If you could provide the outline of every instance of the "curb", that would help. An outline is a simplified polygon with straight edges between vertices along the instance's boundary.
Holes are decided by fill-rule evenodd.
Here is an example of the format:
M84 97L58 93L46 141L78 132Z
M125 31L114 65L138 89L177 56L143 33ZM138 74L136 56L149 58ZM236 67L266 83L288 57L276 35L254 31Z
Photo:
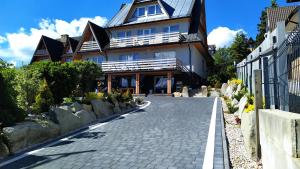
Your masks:
M230 167L231 165L229 151L228 144L228 140L226 135L225 126L225 121L223 109L223 106L222 106L221 111L221 120L222 132L223 144L224 164L224 169L228 169L232 168ZM222 101L224 100L221 100L221 106L222 104Z

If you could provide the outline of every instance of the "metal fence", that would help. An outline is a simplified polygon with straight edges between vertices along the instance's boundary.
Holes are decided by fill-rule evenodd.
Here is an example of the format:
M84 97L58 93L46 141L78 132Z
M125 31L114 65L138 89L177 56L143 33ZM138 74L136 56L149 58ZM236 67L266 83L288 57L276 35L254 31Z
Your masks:
M263 95L265 98L265 102L266 108L274 108L297 113L300 113L300 28L298 24L294 29L294 30L286 34L286 37L277 47L271 48L262 52L257 56L252 59L252 55L237 66L238 77L243 80L245 85L252 94L254 90L254 86L253 73L255 69L263 69Z

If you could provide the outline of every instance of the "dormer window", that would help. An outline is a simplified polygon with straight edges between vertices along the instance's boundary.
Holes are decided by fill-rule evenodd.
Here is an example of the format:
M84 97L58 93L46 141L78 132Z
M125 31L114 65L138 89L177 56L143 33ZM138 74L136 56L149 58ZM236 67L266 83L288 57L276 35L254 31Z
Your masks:
M148 16L151 15L155 15L162 14L162 11L159 5L150 5L152 6L148 6L148 14L147 12Z
M150 5L142 7L140 7L136 8L136 9L133 14L132 18L136 18L148 16L159 15L164 13L162 11L160 5L156 4L158 5Z

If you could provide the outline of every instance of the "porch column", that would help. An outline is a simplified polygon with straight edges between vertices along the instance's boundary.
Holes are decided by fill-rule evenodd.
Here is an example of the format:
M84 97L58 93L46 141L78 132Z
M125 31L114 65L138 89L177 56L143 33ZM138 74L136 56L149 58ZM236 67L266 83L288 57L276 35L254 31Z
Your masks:
M108 88L108 93L111 93L112 89L111 90L112 84L112 75L110 74L108 74L108 84L107 82Z
M167 75L167 79L168 77L167 82L167 94L170 95L172 94L172 72L168 72Z
M140 73L136 73L136 89L135 94L140 94Z

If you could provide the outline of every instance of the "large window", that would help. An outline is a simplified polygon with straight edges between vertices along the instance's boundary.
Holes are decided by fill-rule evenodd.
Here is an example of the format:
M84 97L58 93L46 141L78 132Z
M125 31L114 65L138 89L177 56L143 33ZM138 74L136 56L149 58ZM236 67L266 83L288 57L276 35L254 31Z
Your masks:
M104 56L88 56L88 58L87 56L85 60L88 61L93 62L97 64L101 64L104 60Z
M122 31L124 32L118 32L117 35L118 38L126 38L131 37L132 33L131 35L131 31L125 31L127 32Z
M176 58L176 52L174 51L167 51L165 52L156 52L154 55L156 60L157 59L167 59Z
M168 33L179 32L179 25L171 25L173 26L164 27L163 30L164 33Z
M154 28L150 28L152 29L141 29L137 31L137 35L140 36L148 35L151 34L155 34L156 33L156 29Z
M127 55L120 55L119 58L120 61L135 61L140 59L140 56L137 54L131 54Z
M162 14L162 9L161 11L160 5L150 5L152 6L148 6L147 14L150 15L155 15Z

